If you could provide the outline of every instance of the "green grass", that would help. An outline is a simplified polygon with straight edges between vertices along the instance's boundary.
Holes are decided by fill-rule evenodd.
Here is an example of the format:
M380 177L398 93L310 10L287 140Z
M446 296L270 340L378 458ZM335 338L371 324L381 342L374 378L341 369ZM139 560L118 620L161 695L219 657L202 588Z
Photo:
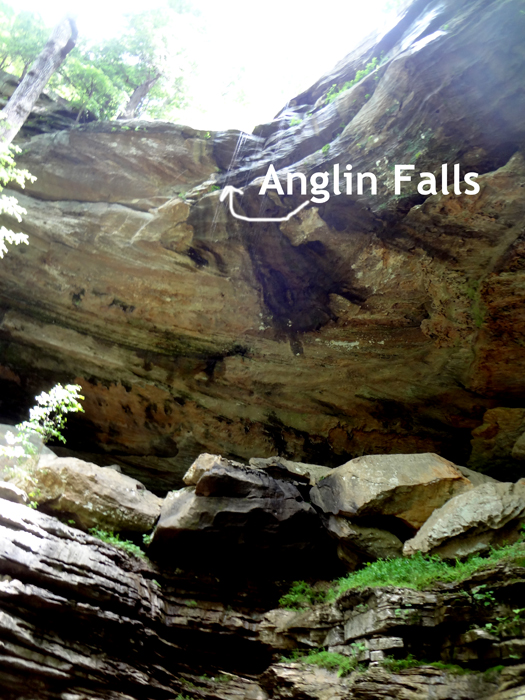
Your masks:
M146 555L141 548L130 540L120 540L119 534L108 531L95 527L89 529L90 534L99 539L107 543L120 548L137 557L147 559Z
M320 650L307 654L303 651L294 651L290 657L282 657L280 662L295 662L316 665L325 669L337 672L338 677L344 677L359 667L359 663L358 659L360 652L365 650L365 644L356 642L352 645L352 655L348 656L323 650Z
M488 568L502 560L506 559L521 566L525 566L525 548L522 541L515 544L492 549L486 558L475 554L462 562L458 561L452 563L442 560L436 555L424 555L419 552L409 558L399 558L380 560L369 564L364 568L336 581L332 588L328 591L327 600L332 601L346 591L352 589L363 589L367 587L392 586L420 590L432 587L436 583L440 582L451 583L464 581L477 571Z
M296 610L306 609L316 604L334 601L347 590L354 589L360 590L370 587L388 586L418 590L430 588L438 582L451 583L464 581L476 572L490 567L503 560L525 567L525 543L521 541L514 544L491 549L488 556L473 555L464 561L449 562L442 560L436 555L424 555L419 552L411 557L378 560L368 564L363 568L333 582L328 590L316 590L303 580L294 582L288 593L281 597L279 603L281 607ZM494 603L493 594L480 585L472 593L473 603L487 605Z
M472 673L473 671L454 664L448 664L440 661L432 662L417 659L410 653L406 658L400 659L395 659L392 657L387 657L382 661L382 665L389 671L395 673L407 669L422 666L431 666L438 669L449 672L456 675L462 675Z

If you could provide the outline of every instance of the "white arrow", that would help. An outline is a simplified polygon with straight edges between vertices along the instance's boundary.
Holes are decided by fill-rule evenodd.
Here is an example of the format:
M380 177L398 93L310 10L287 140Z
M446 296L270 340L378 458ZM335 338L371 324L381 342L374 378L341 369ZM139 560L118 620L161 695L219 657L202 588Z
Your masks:
M238 219L251 222L282 222L287 221L310 203L310 199L300 205L286 216L278 218L267 218L263 217L253 218L240 215L235 212L233 208L233 193L236 192L243 195L243 191L230 185L225 186L220 195L220 201L223 202L230 194L229 205L230 211L233 216Z

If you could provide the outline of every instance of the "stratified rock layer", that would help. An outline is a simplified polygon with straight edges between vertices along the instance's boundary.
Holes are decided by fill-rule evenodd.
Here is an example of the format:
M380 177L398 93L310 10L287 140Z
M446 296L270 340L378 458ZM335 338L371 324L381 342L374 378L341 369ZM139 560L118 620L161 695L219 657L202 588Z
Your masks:
M246 577L243 560L236 569L210 575L180 569L179 551L173 548L168 569L134 556L23 505L0 500L0 677L2 700L172 700L177 697L211 700L262 700L292 698L314 700L398 698L409 700L476 700L520 698L525 686L525 666L516 664L516 658L525 648L525 619L522 604L525 587L522 550L515 550L516 563L506 562L478 572L466 580L421 591L389 586L346 591L331 603L307 605L301 610L275 608L280 588L264 571L254 578ZM322 646L336 659L358 660L369 669L339 677L336 668L325 670L300 659L292 661L281 658L292 650L317 651ZM460 676L453 667L444 669L427 665L390 673L386 657L393 654L402 659L412 656L413 665L423 660L458 663L474 672ZM475 671L489 666L500 666L491 675Z

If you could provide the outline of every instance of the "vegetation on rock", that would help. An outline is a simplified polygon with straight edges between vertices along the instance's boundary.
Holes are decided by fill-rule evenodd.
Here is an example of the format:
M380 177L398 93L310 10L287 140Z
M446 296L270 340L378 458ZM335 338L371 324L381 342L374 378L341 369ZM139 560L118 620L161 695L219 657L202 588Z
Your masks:
M525 544L522 537L520 542L497 548L492 548L488 556L473 555L462 561L449 562L436 555L425 555L419 552L410 557L382 559L366 564L363 568L335 581L328 588L317 590L305 581L295 581L288 593L280 597L279 605L292 610L301 610L319 603L334 601L345 592L352 589L361 590L370 587L380 587L389 586L419 590L427 589L438 583L451 583L464 581L476 572L490 567L505 560L525 567ZM473 603L481 605L488 605L494 602L492 594L481 584L473 594Z
M24 189L26 180L33 182L36 178L30 174L27 170L17 168L14 158L14 154L20 152L19 148L15 146L9 146L0 152L0 191L10 182L14 182ZM22 243L28 244L28 235L21 233L16 233L2 225L0 228L0 259L8 252L7 244L18 245ZM20 223L22 216L27 212L18 203L15 197L0 194L0 215L5 214L16 219Z
M131 554L140 558L147 559L147 556L141 548L130 540L121 540L119 534L104 530L100 528L95 527L89 529L90 534L99 539L109 544L120 548Z

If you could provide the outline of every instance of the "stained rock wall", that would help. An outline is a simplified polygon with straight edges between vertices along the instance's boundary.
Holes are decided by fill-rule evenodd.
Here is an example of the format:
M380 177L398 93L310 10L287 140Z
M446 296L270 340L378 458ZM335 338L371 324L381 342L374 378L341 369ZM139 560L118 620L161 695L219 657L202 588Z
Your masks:
M0 262L0 414L7 422L22 418L36 393L63 379L83 385L86 414L73 420L67 445L92 461L120 464L158 494L174 487L198 453L211 452L242 459L273 454L334 467L364 453L435 452L464 465L470 454L471 431L480 427L487 409L524 407L524 158L525 60L522 49L525 21L520 0L416 1L384 35L365 42L271 123L257 128L253 134L201 132L179 125L140 122L94 123L26 138L19 163L39 178L16 196L27 211L22 227L31 239ZM283 223L250 223L234 219L218 196L227 183L245 190L233 200L239 213L283 217L303 200L299 195L280 197L274 192L261 205L260 182L271 163L284 178L287 170L310 174L352 164L354 172L374 172L378 179L378 195L332 196L327 203L310 205ZM479 172L479 194L452 194L420 195L417 172L435 172L440 189L443 163L460 164L460 174ZM377 68L329 104L323 96L334 82L339 88L376 57ZM416 176L396 197L393 186L394 164L414 163ZM503 465L517 479L524 464L510 454ZM475 467L490 472L491 460L481 457Z

